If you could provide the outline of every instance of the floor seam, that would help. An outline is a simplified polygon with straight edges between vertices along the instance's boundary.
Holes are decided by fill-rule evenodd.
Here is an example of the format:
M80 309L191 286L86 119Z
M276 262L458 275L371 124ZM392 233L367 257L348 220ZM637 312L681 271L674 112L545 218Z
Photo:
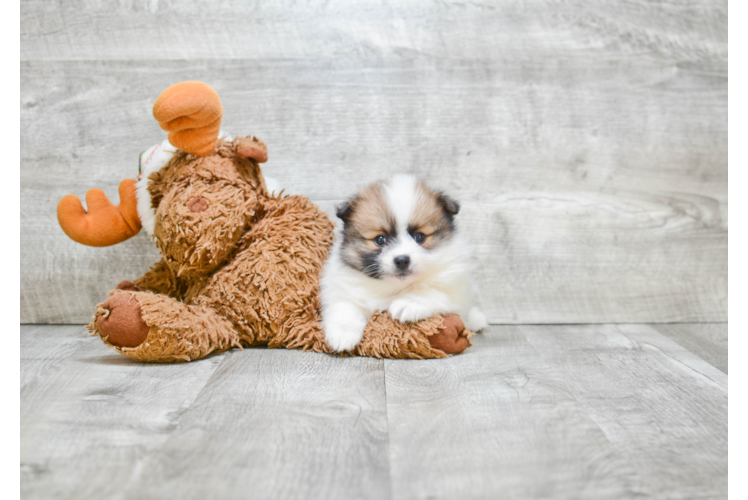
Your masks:
M387 359L382 359L383 382L385 402L385 411L386 433L387 446L386 447L387 452L388 474L389 482L390 498L394 500L395 498L392 457L391 444L389 409L389 404L387 390Z

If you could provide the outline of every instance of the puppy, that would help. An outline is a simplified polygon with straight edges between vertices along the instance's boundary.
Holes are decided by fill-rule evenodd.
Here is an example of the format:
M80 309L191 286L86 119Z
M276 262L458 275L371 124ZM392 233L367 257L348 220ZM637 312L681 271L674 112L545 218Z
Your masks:
M442 193L431 190L424 182L409 175L396 175L390 179L369 185L337 208L337 215L343 222L342 231L336 234L335 242L324 268L321 283L322 323L327 344L335 351L348 351L357 347L370 316L376 311L388 311L393 318L403 322L416 322L438 314L459 313L469 331L479 331L487 325L486 317L476 305L470 247L457 228L454 218L460 208L458 203Z

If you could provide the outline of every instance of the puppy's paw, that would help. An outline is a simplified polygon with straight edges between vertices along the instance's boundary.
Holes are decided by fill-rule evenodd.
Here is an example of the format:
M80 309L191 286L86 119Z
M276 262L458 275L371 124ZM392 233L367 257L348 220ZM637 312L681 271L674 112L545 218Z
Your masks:
M476 333L482 330L488 326L487 319L484 313L477 307L474 307L470 309L465 322L467 329L471 331Z
M322 325L324 329L325 341L330 348L337 352L353 350L361 341L368 318L355 308L345 304L340 304L336 306L323 311L323 318Z
M410 323L429 318L435 314L432 308L416 301L404 299L396 299L391 303L388 311L393 318L403 323Z
M349 351L353 350L361 341L363 334L363 328L359 328L355 325L345 324L329 324L325 326L325 341L332 350L336 352Z

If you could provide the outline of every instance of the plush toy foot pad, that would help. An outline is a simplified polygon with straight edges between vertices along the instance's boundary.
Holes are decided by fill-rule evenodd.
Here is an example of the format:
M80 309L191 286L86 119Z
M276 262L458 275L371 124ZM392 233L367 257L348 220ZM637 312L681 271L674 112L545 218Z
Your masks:
M142 318L140 305L135 297L128 293L118 293L109 297L101 306L109 313L97 317L97 327L102 338L108 337L108 342L119 347L137 347L148 337L149 328Z
M456 354L461 353L467 348L468 344L467 332L464 323L457 314L451 314L444 317L443 321L444 325L444 329L439 332L428 337L430 343L433 348L438 349L447 354Z

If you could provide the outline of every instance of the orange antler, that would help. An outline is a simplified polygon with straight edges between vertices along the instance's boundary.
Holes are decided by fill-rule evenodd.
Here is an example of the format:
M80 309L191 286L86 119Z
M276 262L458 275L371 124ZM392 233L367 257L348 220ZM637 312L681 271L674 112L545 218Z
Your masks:
M67 235L76 242L95 247L109 246L123 241L138 233L141 228L141 222L137 213L137 204L135 192L135 180L127 179L122 181L119 187L120 205L116 206L112 204L101 189L95 188L90 190L86 193L87 213L80 200L74 195L67 195L59 202L57 210L59 224Z
M215 90L207 84L196 81L188 81L173 85L160 94L153 107L153 114L162 129L169 132L168 139L173 146L188 153L200 156L205 156L209 154L215 149L220 127L222 115L222 107L220 99Z

